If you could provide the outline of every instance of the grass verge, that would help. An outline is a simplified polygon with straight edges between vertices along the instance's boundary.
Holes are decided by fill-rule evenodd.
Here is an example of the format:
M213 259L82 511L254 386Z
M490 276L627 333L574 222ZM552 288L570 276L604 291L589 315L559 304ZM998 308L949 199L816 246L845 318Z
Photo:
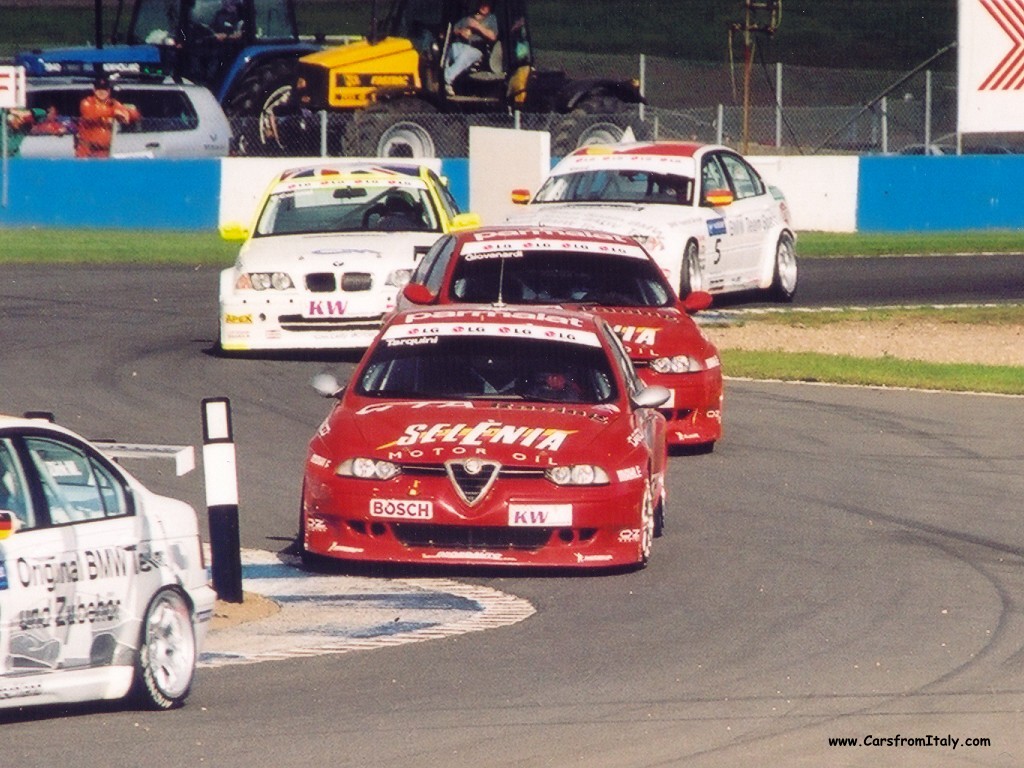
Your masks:
M890 357L868 358L818 353L767 352L729 349L721 351L723 371L730 377L887 387L968 392L981 392L1012 395L1024 395L1024 369L1017 367L934 363L904 360Z
M216 232L151 231L139 230L0 228L0 263L148 263L223 266L232 263L239 244L223 241ZM841 233L799 232L798 250L800 258L825 258L919 254L995 253L1024 254L1024 231L983 231L943 233Z

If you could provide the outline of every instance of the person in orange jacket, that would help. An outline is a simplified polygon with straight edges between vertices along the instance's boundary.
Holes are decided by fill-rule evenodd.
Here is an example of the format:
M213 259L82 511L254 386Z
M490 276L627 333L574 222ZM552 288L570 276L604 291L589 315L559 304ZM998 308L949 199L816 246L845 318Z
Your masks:
M92 94L86 97L80 102L78 128L75 144L75 157L110 157L114 122L116 120L123 125L129 125L141 119L140 113L134 106L122 104L113 98L110 81L104 76L100 76L94 81Z

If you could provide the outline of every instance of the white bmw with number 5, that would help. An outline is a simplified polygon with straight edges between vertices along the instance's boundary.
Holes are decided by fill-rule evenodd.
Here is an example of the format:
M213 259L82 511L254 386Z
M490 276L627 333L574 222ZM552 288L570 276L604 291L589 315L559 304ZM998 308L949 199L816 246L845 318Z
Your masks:
M152 493L114 461L115 457L175 457L180 475L192 468L192 448L91 442L46 420L0 416L0 709L37 705L132 697L145 708L168 709L183 704L191 688L198 655L213 613L215 594L208 582L202 554L196 513L188 504Z
M509 224L588 228L630 236L639 241L658 263L681 298L698 289L714 294L755 290L765 292L774 300L792 302L797 286L796 237L785 198L780 190L767 184L749 162L728 147L684 142L646 142L611 145L589 145L576 150L557 163L531 202L527 190L514 190L513 201L529 207L507 219Z

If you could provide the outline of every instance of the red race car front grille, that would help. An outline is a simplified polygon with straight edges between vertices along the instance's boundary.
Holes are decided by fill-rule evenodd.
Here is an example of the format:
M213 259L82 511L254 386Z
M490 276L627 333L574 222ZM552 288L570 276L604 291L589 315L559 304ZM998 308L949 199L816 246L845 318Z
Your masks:
M551 539L553 528L524 528L427 525L397 523L391 525L392 532L401 543L408 547L432 547L471 550L506 550L510 549L537 550L546 545Z

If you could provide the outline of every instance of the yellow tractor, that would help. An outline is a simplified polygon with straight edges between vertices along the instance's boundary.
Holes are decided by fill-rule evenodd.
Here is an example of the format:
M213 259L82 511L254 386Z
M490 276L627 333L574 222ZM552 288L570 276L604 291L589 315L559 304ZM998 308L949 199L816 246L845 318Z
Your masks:
M495 0L489 3L461 0L392 0L387 12L378 18L375 2L369 35L363 39L300 57L292 106L305 112L325 110L346 115L340 149L345 155L414 157L465 156L469 124L495 124L494 115L552 115L544 125L552 132L552 153L560 156L585 143L616 142L629 126L639 138L646 131L638 119L638 106L643 100L638 81L601 78L572 80L563 72L536 69L524 0ZM495 40L480 39L472 44L480 51L470 69L446 85L444 71L459 43L466 42L458 33L459 21L479 11L481 5L489 6L497 27Z

